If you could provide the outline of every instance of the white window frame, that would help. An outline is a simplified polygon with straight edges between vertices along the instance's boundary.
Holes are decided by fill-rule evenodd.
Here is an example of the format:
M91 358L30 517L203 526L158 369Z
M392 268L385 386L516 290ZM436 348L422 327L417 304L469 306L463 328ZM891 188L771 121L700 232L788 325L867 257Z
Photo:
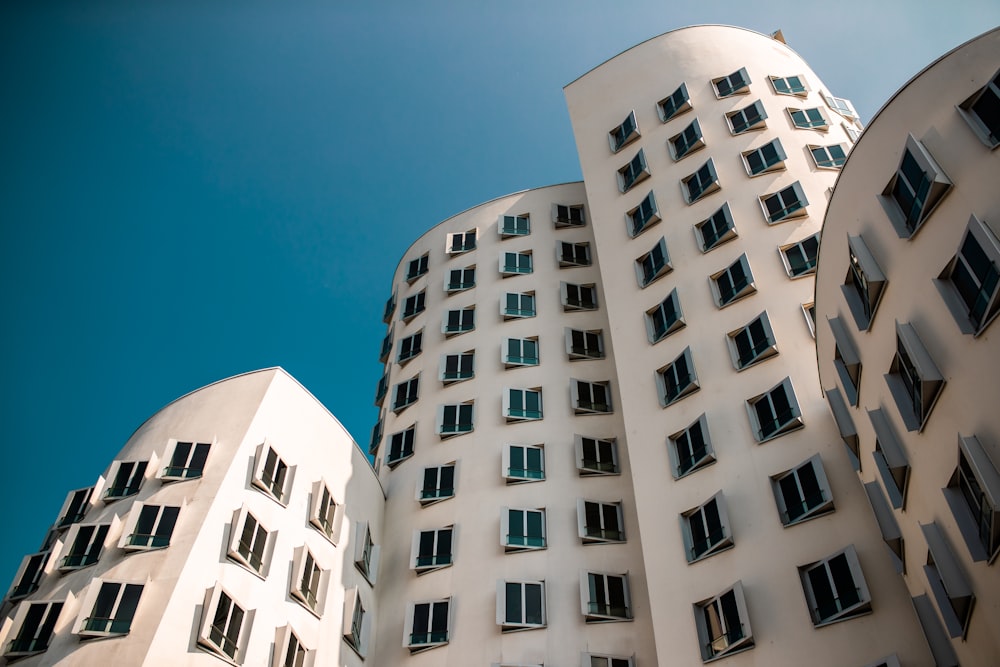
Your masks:
M423 328L416 332L399 340L399 350L397 354L397 363L401 366L403 366L422 352L422 348ZM407 356L403 357L404 349L404 342L409 348Z
M888 372L884 377L902 420L908 431L922 432L946 384L945 380L911 323L896 322L896 351ZM920 402L919 408L915 405L918 398Z
M728 75L712 79L713 91L718 99L724 99L736 95L744 95L749 94L749 87L752 82L745 67L740 69ZM721 87L722 83L726 86L725 90Z
M809 108L785 108L793 129L814 130L824 132L828 132L831 125L830 119L824 110L820 107L813 107ZM812 118L812 115L818 115L820 119Z
M117 460L112 463L106 479L106 485L101 495L104 503L109 503L138 494L146 480L148 472L156 470L158 462L154 455L150 461L133 461Z
M671 462L671 472L674 479L681 479L715 462L716 457L709 432L706 413L702 413L694 422L667 437L668 447L668 452ZM684 465L686 460L691 460L690 464Z
M547 549L547 520L545 508L508 507L504 505L501 509L500 522L500 543L506 553L513 553L529 551L535 551ZM536 515L540 517L541 535L528 535L528 515ZM520 512L522 521L520 527L523 535L515 536L511 534L511 512ZM522 543L517 543L519 538ZM534 543L530 543L533 539Z
M931 155L925 146L911 134L908 134L899 165L879 197L881 205L899 237L905 239L913 237L932 214L938 205L954 186L952 182ZM894 195L894 191L903 173L903 165L909 155L928 183L928 190L915 218L905 211ZM907 188L911 189L916 184L910 184L907 178L903 178Z
M887 285L887 280L874 256L861 236L848 236L848 268L841 290L859 330L864 331L869 329L875 316L883 294Z
M814 627L820 627L866 614L871 613L871 595L867 586L856 551L853 545L818 561L797 567ZM838 590L836 586L836 578L831 571L831 563L841 558L850 573L854 588L850 593ZM814 573L818 577L825 575L826 584L834 596L833 600L823 602L835 604L836 609L831 612L821 607L813 577ZM851 599L851 594L856 595L855 599Z
M499 272L503 278L533 273L533 254L531 249L520 251L502 251L499 255ZM508 263L513 260L513 264Z
M721 490L699 505L683 512L679 516L682 534L685 547L685 557L688 563L698 562L735 546L732 530L728 516L725 499ZM711 533L708 514L714 506L715 518L719 524L717 534ZM703 547L696 543L696 526L698 534L704 533L704 539L705 543Z
M407 265L407 271L405 277L406 283L411 284L428 272L429 268L429 253L425 253L419 257L409 261Z
M394 290L385 303L383 314L383 322L388 325L392 319L397 304L396 300L398 296Z
M742 152L743 165L747 173L751 178L775 172L786 170L785 162L787 157L779 138L775 139L759 147ZM769 162L772 158L772 151L774 162ZM759 166L755 163L759 162Z
M780 521L784 527L793 526L829 513L835 510L833 495L820 455L816 454L792 468L770 476L771 485ZM794 489L799 504L801 512L793 516L789 501L784 491L785 488ZM803 480L815 481L820 493L820 497L806 498L807 490Z
M497 227L500 238L503 239L529 235L531 233L530 220L530 216L527 212L522 214L503 214L498 217L498 222ZM513 223L508 227L508 222Z
M778 354L775 336L768 317L767 311L764 311L745 325L727 333L726 339L734 368L738 371L743 371L757 364ZM737 339L745 336L751 344L752 357L745 361L740 358L740 351ZM756 323L760 324L763 340L758 342L753 339L754 333L750 330Z
M800 97L807 97L810 89L803 75L792 75L784 77L772 76L768 77L775 94L780 95L786 95ZM793 79L796 80L800 89L798 89L789 81ZM778 83L780 81L786 89L784 90L780 89Z
M310 499L309 522L315 528L329 541L334 545L338 543L344 516L344 504L336 500L327 482L321 478L312 484Z
M319 617L323 616L330 580L330 569L324 567L318 562L314 553L306 546L302 546L295 549L293 553L291 586L289 590L290 596L302 605L315 616Z
M661 407L669 407L689 395L699 390L700 386L692 356L690 346L688 346L671 362L656 370L655 374L659 400ZM685 367L687 382L682 385L681 381L686 379L680 376L679 363ZM677 384L677 393L672 397L668 395L670 387Z
M441 355L439 371L439 378L443 385L446 386L471 379L475 377L475 349L449 354ZM454 366L454 372L449 372L449 369ZM452 359L456 361L452 365Z
M522 338L504 337L501 349L500 359L505 369L526 366L537 366L540 362L538 342L538 337L526 337ZM524 357L524 344L527 340L533 343L535 348L535 357ZM513 357L510 354L510 343L518 340L521 356Z
M804 423L801 410L798 404L790 378L786 378L765 392L749 398L745 401L747 412L755 438L761 443L769 441L803 427ZM759 422L755 406L760 402L766 400L775 419L779 416L775 413L774 402L770 395L779 390L784 391L790 410L790 415L789 419L776 427L774 431L765 434L762 426Z
M449 269L445 276L443 289L446 294L451 295L471 289L476 286L476 263L471 265L453 269ZM452 282L457 275L461 282Z
M389 379L389 374L387 370L381 377L377 385L374 400L375 407L379 408L383 408L383 402L388 392L389 387L388 383Z
M625 213L626 228L629 236L634 238L661 220L653 190L650 190L639 204Z
M380 555L380 546L374 543L370 524L366 521L359 521L355 523L354 530L353 560L356 568L370 584L375 585L377 580Z
M655 344L668 337L673 333L686 326L686 322L681 308L676 287L659 303L645 312L645 320L648 338L651 344ZM661 319L665 325L662 333L658 334L656 327L657 318ZM676 316L668 322L668 303L669 311Z
M258 445L255 452L253 474L251 486L283 506L287 506L291 492L297 466L288 465L269 441L265 440L262 444ZM268 465L272 452L274 456L274 471L268 471Z
M721 184L712 157L693 173L681 179L681 190L686 202L691 205L721 189ZM697 183L698 189L697 193L692 187L692 183Z
M666 243L665 238L661 237L653 247L635 260L634 265L637 281L640 288L645 288L657 280L670 273L673 269Z
M745 252L733 262L721 270L709 276L710 285L717 307L721 309L726 307L756 293L757 289L752 271ZM732 283L732 294L729 298L724 300L724 296L719 282L725 275L727 282ZM738 265L744 276L744 284L738 284L738 280L734 282L732 273Z
M595 283L586 283L582 284L570 283L564 281L560 283L560 299L564 312L568 312L594 310L598 310L597 291ZM589 295L589 300L585 297Z
M543 628L547 626L545 581L518 581L497 579L496 602L496 622L502 633L522 631ZM521 613L518 619L507 618L507 589L512 586L520 588ZM539 622L530 622L528 618L527 598L526 591L529 586L538 589L540 596Z
M56 529L62 529L80 522L84 518L91 507L95 488L94 486L91 486L73 490L69 492L59 512L55 525Z
M799 305L801 310L809 331L812 338L815 339L815 327L816 323L815 310L815 302L807 302Z
M617 153L625 147L637 139L641 136L636 120L634 110L630 110L624 121L613 129L608 133L609 145L612 153Z
M388 439L388 446L385 455L385 464L391 469L413 456L415 443L415 424L411 424L408 428L391 434ZM399 444L397 448L397 440Z
M164 453L163 462L164 466L159 468L157 476L162 482L181 481L202 477L213 442L179 441L171 439ZM182 445L186 445L189 449L183 461L173 461L182 450ZM204 461L201 468L193 468L189 466L200 458ZM198 452L203 452L204 456L200 457ZM183 463L179 467L173 463Z
M783 222L808 216L808 210L809 202L799 181L795 182L774 192L768 193L759 197L760 206L766 222L770 225L778 224ZM782 206L774 214L770 213L767 202L775 198Z
M578 534L583 544L624 543L626 539L622 504L621 500L611 502L578 498L577 503L577 520ZM595 526L588 525L588 506L596 506L599 517L599 525ZM612 516L617 528L608 525L608 511Z
M557 243L556 252L556 256L559 268L567 268L587 266L591 266L592 262L589 242L569 242L561 241ZM579 250L583 250L583 260L578 259ZM571 248L572 252L568 254L566 250Z
M600 654L587 652L582 654L581 667L635 667L635 656L624 656L605 654Z
M135 617L139 612L139 606L145 587L145 582L126 581L94 578L89 584L80 606L80 612L72 632L82 638L105 638L118 637L127 635L135 621ZM118 615L122 610L122 604L125 594L129 587L136 587L140 589L135 608L129 621L129 627L123 628L115 628L114 624L119 621ZM120 586L113 602L110 616L97 618L93 615L96 609L96 605L105 586L116 586ZM104 621L105 625L103 629L91 626L91 621Z
M707 662L745 650L751 649L755 644L741 581L737 581L732 587L713 597L695 603L693 607L703 662ZM735 608L736 618L726 618L723 608L729 604ZM735 636L737 629L727 627L735 622L739 624L739 635ZM732 594L732 602L727 604L722 600ZM707 618L710 609L714 611L711 622ZM713 631L718 631L719 635L713 635Z
M52 553L51 549L27 555L22 559L6 597L6 601L16 601L28 596L39 588L40 581L47 573L47 567Z
M502 394L502 415L507 423L513 423L525 421L534 421L541 420L544 416L542 391L542 387L533 387L529 388L504 388ZM538 411L534 411L527 408L529 395L537 396ZM515 403L514 396L520 394L520 402L524 406L518 410L522 413L517 415L516 409L511 406Z
M447 339L476 329L475 304L461 308L445 311L442 323L442 332ZM452 313L458 313L456 325L452 326L450 321ZM470 321L468 324L466 320Z
M275 542L276 533L267 529L245 505L235 511L230 526L230 533L227 551L227 557L240 565L260 578L266 578L270 564ZM250 544L246 544L241 540L248 520L253 520L253 534ZM263 544L258 548L258 542L263 538ZM255 565L253 555L260 563Z
M18 659L42 653L47 650L59 626L59 619L66 605L72 598L60 600L49 600L27 601L14 609L4 642L3 657L12 662ZM30 612L35 608L44 607L38 623L33 628L25 626ZM48 634L42 632L47 628Z
M567 357L570 361L600 359L605 358L605 348L602 329L588 330L580 330L567 327L563 329ZM590 345L596 343L595 347Z
M448 256L456 256L476 249L478 238L478 229L475 228L462 232L447 233L446 238L445 251ZM471 235L471 247L469 244L469 235ZM456 245L460 240L460 244Z
M618 185L620 192L624 193L629 191L638 184L651 176L644 153L644 151L641 147L634 157L617 171Z
M768 117L765 108L759 99L748 106L726 114L727 123L731 134L735 136L751 131L763 130L767 127L766 120ZM751 109L756 112L756 119L750 122L749 112ZM734 120L738 118L742 121L738 127Z
M500 313L503 320L521 319L533 317L537 316L537 304L534 290L525 292L505 292L500 302ZM510 296L517 296L517 308L512 308L508 305ZM525 298L530 305L530 308L524 308Z
M451 597L442 599L430 600L408 603L404 624L403 647L408 649L413 654L448 644L453 623L454 605ZM417 606L428 605L428 615L427 632L423 635L427 640L414 643L414 616ZM442 613L446 615L444 619L445 631L436 633L432 631L437 615ZM442 612L441 606L442 602L445 606Z
M392 394L393 396L391 409L394 413L398 415L419 399L419 390L420 372L412 377L405 380L394 385Z
M445 439L474 431L475 417L475 405L474 400L460 403L443 405L438 406L437 423L437 432L441 439ZM457 420L461 419L461 414L463 406L469 406L470 420L468 424L458 421L453 424L446 424L444 420L447 408L455 408L455 416ZM459 428L464 426L468 426L468 428Z
M57 562L56 569L63 573L84 568L96 564L104 553L106 547L114 543L111 533L112 523L89 523L80 522L72 525L67 532ZM118 524L117 518L113 524Z
M448 567L453 564L455 556L454 552L456 543L456 525L450 525L441 527L414 531L411 543L410 561L410 568L418 575ZM432 554L421 556L421 544L425 534L432 534ZM441 538L444 533L449 533L447 553L440 552L443 548ZM421 558L430 558L428 562L421 562Z
M571 404L575 414L612 414L613 410L610 381L589 381L570 378L570 384ZM606 403L597 403L594 399L593 387L600 386L604 388L605 398ZM582 401L580 396L581 390L581 385L588 385L588 396L590 400Z
M247 648L255 610L246 610L230 593L218 584L206 590L197 640L197 646L230 662L241 664L245 661ZM217 629L213 624L223 597L227 599L230 606L226 616L225 626ZM238 629L235 642L228 636L231 631L229 626L232 621L234 608L240 610L241 615L238 621ZM227 641L220 645L219 640L215 638L216 634Z
M778 250L786 273L792 280L815 274L818 256L820 233L818 232L810 236L790 244L779 246ZM798 252L804 260L801 269L794 265L789 256L789 252ZM815 254L809 262L807 245L815 245Z
M815 165L818 169L831 170L840 170L843 165L846 161L850 149L844 144L820 145L813 145L811 144L807 146ZM843 153L843 157L834 156L830 150L837 147ZM817 152L821 152L825 154L825 158L821 158L817 156Z
M577 470L581 476L608 475L617 475L621 473L618 456L617 440L613 438L603 438L584 436L578 434L574 436L574 445ZM598 458L588 459L586 450L593 446L594 455ZM607 454L602 455L602 450L607 450ZM611 460L604 460L609 455ZM593 444L588 446L588 442Z
M702 253L706 253L733 239L737 238L738 234L728 202L726 202L708 218L694 225L694 228L699 248ZM710 242L705 233L705 229L712 223L714 229L716 221L719 216L721 216L726 225L725 231Z
M570 205L556 204L552 204L552 219L556 228L581 227L586 226L586 221L585 208L583 204Z
M690 124L678 133L674 135L667 140L668 149L671 157L675 162L679 161L706 146L705 138L701 129L699 121L696 117Z
M1000 146L1000 136L993 133L976 110L976 106L988 96L993 98L1000 99L1000 71L993 74L983 87L975 91L972 95L957 106L959 113L963 117L980 140L986 147L992 150Z
M186 502L179 506L134 502L123 524L123 529L117 546L125 551L147 551L166 548L170 545L170 540L175 529L177 520ZM140 535L135 533L140 518L146 508L157 508L157 512L153 520L152 533ZM164 524L169 525L169 531L162 535ZM140 538L150 538L144 544ZM168 518L173 513L173 519ZM166 542L161 541L165 538Z
M290 623L276 629L275 634L274 649L271 663L271 667L314 667L316 658L316 650L306 648L298 634L293 630Z
M661 122L665 123L675 118L692 109L690 97L685 83L682 82L678 88L673 93L657 102L656 106ZM667 106L668 101L670 105L669 110Z
M978 337L1000 312L1000 241L991 229L973 214L970 218L954 256L934 282L962 333ZM978 249L989 264L984 275L978 275L973 263L964 252L971 243L973 253ZM960 291L955 280L956 272L960 272L964 280L975 292L972 308ZM981 303L981 313L977 314L972 309Z
M611 573L585 570L580 572L580 591L581 611L586 623L597 623L631 621L633 617L632 610L628 572L620 573ZM624 607L617 613L619 609L611 606L610 602L602 603L598 600L592 600L590 595L591 581L592 576L594 580L595 593L600 588L606 601L611 599L610 582L612 578L621 580Z
M976 436L964 436L958 434L957 466L946 488L942 490L969 551L973 562L994 563L1000 553L1000 476L987 451Z
M415 499L423 507L447 500L455 496L458 480L458 461L453 461L435 466L428 466L423 469L424 474L416 480ZM434 489L435 495L424 497L427 490L424 486L427 476L429 470L436 470L436 485ZM442 492L449 490L447 487L441 487L442 475L441 471L445 468L452 468L452 487L449 494L445 495L441 495Z
M851 120L859 120L859 116L849 99L841 98L837 97L823 92L823 97L829 108L840 115Z
M544 481L546 476L545 469L545 456L544 445L505 444L503 448L501 459L501 476L508 485L533 482ZM513 451L514 447L521 450L522 465L527 465L528 451L538 451L540 469L518 468L513 468Z
M426 288L412 295L406 297L403 302L403 307L401 311L401 321L408 323L420 314L426 310Z

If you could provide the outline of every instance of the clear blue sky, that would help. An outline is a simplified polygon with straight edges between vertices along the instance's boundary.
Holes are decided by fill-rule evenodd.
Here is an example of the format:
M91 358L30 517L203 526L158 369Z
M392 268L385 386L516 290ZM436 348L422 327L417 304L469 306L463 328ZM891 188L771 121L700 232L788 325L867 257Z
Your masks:
M411 241L442 219L497 195L581 178L561 87L629 46L669 30L695 23L728 23L770 33L778 27L835 94L852 99L865 120L905 81L943 52L1000 23L1000 4L994 0L849 2L815 4L793 1L688 3L642 0L375 1L224 2L212 0L64 1L25 0L0 4L0 356L6 481L0 488L5 527L0 556L0 587L6 587L23 555L36 550L68 490L91 484L140 423L166 403L206 383L275 364L286 368L331 409L364 447L377 414L371 402L380 372L381 313L396 263Z

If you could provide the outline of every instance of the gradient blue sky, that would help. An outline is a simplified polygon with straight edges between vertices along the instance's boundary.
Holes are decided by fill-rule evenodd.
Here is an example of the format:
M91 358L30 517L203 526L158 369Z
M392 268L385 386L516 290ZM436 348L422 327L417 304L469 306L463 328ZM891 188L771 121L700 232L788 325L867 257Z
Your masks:
M0 559L0 587L11 579L22 555L36 550L68 490L91 484L139 424L166 403L206 383L275 364L286 368L331 409L364 447L377 414L371 402L380 372L381 313L396 263L412 240L442 219L498 195L581 178L561 87L615 54L662 32L695 23L728 23L770 33L778 27L835 94L852 99L865 121L900 85L943 52L1000 23L1000 3L990 0L807 3L799 1L683 3L647 0L575 0L300 2L185 0L134 2L27 0L0 4L0 304L2 308L0 398L8 479L0 488L5 527Z

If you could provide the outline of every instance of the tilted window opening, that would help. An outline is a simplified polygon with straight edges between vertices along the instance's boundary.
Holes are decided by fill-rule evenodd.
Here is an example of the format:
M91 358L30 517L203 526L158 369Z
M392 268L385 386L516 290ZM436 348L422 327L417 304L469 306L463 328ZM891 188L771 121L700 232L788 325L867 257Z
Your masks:
M473 378L475 373L474 371L475 363L475 353L473 349L455 354L448 354L443 356L441 361L440 378L443 384L446 385Z
M502 349L502 358L505 368L509 368L521 366L533 366L539 364L538 343L538 338L527 338L523 339L515 338L505 339L505 345Z
M439 433L443 438L473 431L474 403L466 403L440 406L439 417Z
M564 283L561 283L561 298L564 311L569 312L583 310L593 310L597 309L596 286L594 283L584 284Z
M420 531L415 536L413 568L420 574L442 568L452 564L453 560L452 546L453 542L453 527L450 526L442 529Z
M127 550L143 550L168 547L181 507L152 505L141 505L132 533L128 535L123 548Z
M756 149L744 152L742 154L747 172L751 177L786 169L784 163L787 158L779 138L774 140Z
M628 191L637 184L651 175L644 155L643 149L640 149L633 159L618 170L618 181L620 191L624 193Z
M734 363L737 370L743 370L755 364L778 354L774 335L766 310L749 323L739 329L729 332L727 336Z
M786 378L782 382L766 392L751 398L746 401L755 435L759 442L764 442L778 436L800 428L804 425L799 407L795 398L790 380Z
M108 502L136 494L141 487L145 477L148 461L117 461L112 465L113 474L109 475L111 480L104 494L104 501Z
M820 457L817 454L794 468L770 477L780 519L784 526L789 526L835 511L832 494Z
M706 662L722 656L753 648L754 641L741 582L737 582L732 588L715 597L694 604L695 619L700 641L702 658Z
M503 238L508 238L518 236L522 236L530 234L530 217L526 214L520 215L501 215L498 221L499 234Z
M100 586L95 602L89 616L85 618L79 632L82 637L107 637L125 635L129 633L144 587L142 584L132 584L95 580L91 584Z
M683 130L669 139L668 144L672 158L677 162L690 154L706 146L705 140L697 118L696 118Z
M1000 241L988 226L973 215L971 215L957 252L939 276L936 284L962 333L977 335L982 332L1000 311Z
M625 146L638 138L640 134L636 121L634 111L630 111L624 121L618 126L609 132L609 141L612 152L617 152Z
M463 268L450 270L445 286L445 290L448 294L452 294L470 289L476 286L476 266L472 265Z
M585 214L583 205L567 205L555 204L552 211L554 224L556 228L572 227L580 227L585 225Z
M411 260L408 264L406 275L407 282L411 283L421 276L428 272L429 264L429 255L425 253L424 255L418 258Z
M419 375L397 384L394 389L394 397L392 407L393 411L398 414L404 410L404 409L418 400L419 382Z
M603 502L579 499L577 503L577 509L579 536L584 544L624 542L625 536L622 506L621 502Z
M51 641L56 625L65 603L63 600L56 602L37 602L25 603L22 608L15 611L13 628L17 628L16 633L12 631L8 636L12 638L3 651L3 656L11 660L36 654L46 651Z
M602 330L583 331L574 329L566 329L567 357L572 361L576 360L599 359L605 356Z
M418 491L418 498L422 505L426 505L452 497L455 493L455 467L453 463L441 466L425 468L423 478Z
M861 236L848 236L848 269L842 290L859 331L869 329L887 284L886 278Z
M545 627L546 623L544 582L515 582L502 580L497 582L496 620L502 632L510 632Z
M475 329L475 307L471 306L462 309L446 311L443 327L443 333L447 336L452 336L471 331Z
M734 542L723 496L721 490L701 505L681 513L680 518L686 549L686 558L689 563L696 562L734 546Z
M64 572L82 568L97 563L103 551L111 525L112 524L76 524L67 534L66 540L67 547L57 569Z
M690 347L687 347L674 361L656 371L660 386L661 394L660 402L663 407L667 407L696 391L700 388L691 356Z
M663 237L646 253L635 260L637 279L640 287L644 288L654 281L670 272L672 268L665 240Z
M613 439L603 439L580 436L576 436L575 441L577 453L577 465L580 476L619 474L620 470L617 455L617 442Z
M386 456L386 464L393 467L414 454L415 426L411 426L403 431L392 434L389 438L389 446Z
M898 168L881 194L880 201L898 235L902 238L908 238L916 233L942 199L952 189L952 183L921 142L910 134L907 138L903 154Z
M412 319L425 310L425 290L410 296L404 300L401 316L402 321L407 322Z
M896 353L885 379L898 408L903 421L909 431L922 431L933 408L945 384L945 380L911 324L896 322Z
M503 277L533 273L532 254L530 250L525 252L508 252L502 253L500 261L500 272Z
M682 83L672 94L657 103L657 108L661 121L665 123L691 109L692 107L686 84Z
M592 572L582 572L581 577L581 604L586 623L622 621L632 620L632 613L628 580L628 574L611 574Z
M177 442L174 447L169 464L164 468L161 480L175 480L192 479L202 476L211 445L207 443Z
M466 232L452 233L447 235L446 253L454 255L470 251L476 249L477 234L477 230L473 229Z
M542 419L543 415L542 406L542 392L540 387L528 389L508 389L504 396L503 415L508 423L513 422Z
M760 200L766 217L769 224L773 224L796 218L805 217L807 213L808 200L799 182L797 181L791 185L777 192L762 196Z
M717 301L720 308L724 307L756 292L753 278L745 253L737 261L719 272L710 276Z
M737 237L737 233L731 211L727 201L710 217L694 226L699 239L702 252L707 252L724 243Z
M1000 475L985 449L976 436L965 437L958 435L958 463L944 493L974 562L985 561L992 564L1000 552Z
M780 247L782 257L788 276L794 278L815 274L819 245L819 232L796 243Z
M574 410L577 414L612 413L610 393L610 387L608 382L593 382L578 380L571 380L571 390Z
M502 316L506 319L533 317L536 315L535 304L535 296L534 292L528 292L526 293L506 293L502 303L501 312Z
M685 326L676 287L664 300L646 312L646 323L650 343L656 343Z
M749 93L750 78L745 68L741 69L729 75L712 80L716 93L719 98L723 98L738 94L745 94Z
M726 114L732 135L738 135L748 131L764 129L766 125L767 114L761 102L758 100L748 106L737 111Z
M800 575L814 625L819 626L860 616L871 612L871 597L866 584L855 549L852 545L842 551L818 562L798 567Z
M501 543L507 553L546 548L545 512L544 508L535 509L503 508L501 516Z
M695 172L681 180L687 202L692 204L704 197L717 191L721 188L713 160L711 158Z
M788 112L795 127L801 129L813 129L825 131L829 129L830 123L820 108L796 109L788 108Z
M422 349L422 337L423 333L422 330L401 340L399 346L399 352L397 358L398 363L403 364L421 353Z
M807 96L808 90L803 77L799 76L793 76L781 77L771 76L769 78L776 93L786 95L793 95L801 97Z
M696 421L684 429L668 436L668 443L669 451L673 465L673 475L676 480L715 462L715 454L710 441L706 416L704 412Z
M580 266L590 266L592 263L590 252L590 246L588 242L574 243L560 242L558 258L560 268Z
M638 235L650 226L661 220L658 211L653 191L651 190L637 207L633 208L626 213L627 230L630 236L634 237Z
M450 613L450 598L442 600L413 604L409 619L406 646L414 653L448 643L449 637Z
M817 167L831 169L839 169L846 162L847 156L847 151L842 143L828 146L809 146L810 152Z
M1000 70L984 86L964 101L958 107L963 116L985 145L992 149L1000 145Z
M502 465L502 475L508 484L545 480L544 460L544 450L543 446L519 445L507 445L504 451Z
M239 664L245 660L244 650L249 628L247 611L217 585L214 590L210 588L207 603L204 608L202 627L198 639L198 645L212 652L225 656ZM246 632L243 625L247 625Z

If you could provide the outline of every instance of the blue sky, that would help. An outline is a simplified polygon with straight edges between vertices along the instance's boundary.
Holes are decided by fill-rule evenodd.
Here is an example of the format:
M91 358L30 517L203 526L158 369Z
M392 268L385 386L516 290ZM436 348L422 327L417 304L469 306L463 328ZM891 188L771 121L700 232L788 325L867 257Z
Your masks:
M249 370L281 365L325 403L364 447L377 414L372 401L380 370L381 313L396 263L412 240L437 222L478 203L507 193L581 178L561 87L628 47L668 30L695 23L727 23L770 33L778 27L836 95L850 98L866 121L899 86L943 52L1000 23L1000 5L995 0L850 2L815 4L792 1L688 3L642 0L373 1L225 2L211 0L54 2L31 0L0 4L0 304L2 308L0 392L8 476L0 491L7 522L0 558L0 587L11 579L22 555L36 550L68 490L91 484L140 423L170 400L208 383Z

